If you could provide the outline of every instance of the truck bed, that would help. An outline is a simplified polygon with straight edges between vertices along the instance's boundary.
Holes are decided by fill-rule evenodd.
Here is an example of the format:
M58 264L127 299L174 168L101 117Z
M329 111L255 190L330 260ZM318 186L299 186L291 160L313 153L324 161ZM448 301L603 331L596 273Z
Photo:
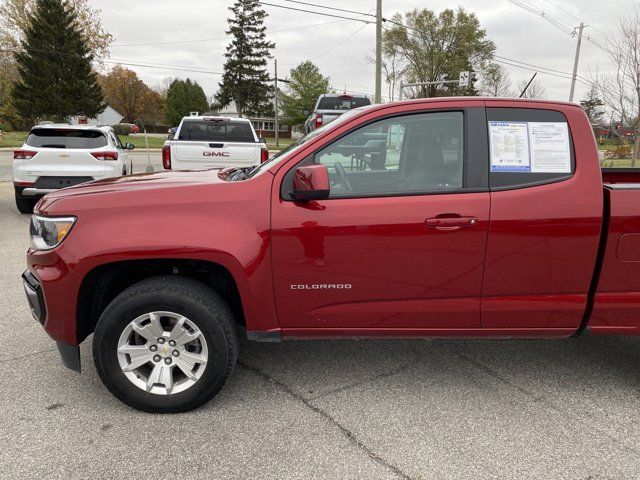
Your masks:
M640 334L640 257L640 169L603 169L604 211L603 237L601 243L602 252L599 261L597 283L593 300L593 309L589 320L588 327L591 333L608 334L616 333L625 334Z

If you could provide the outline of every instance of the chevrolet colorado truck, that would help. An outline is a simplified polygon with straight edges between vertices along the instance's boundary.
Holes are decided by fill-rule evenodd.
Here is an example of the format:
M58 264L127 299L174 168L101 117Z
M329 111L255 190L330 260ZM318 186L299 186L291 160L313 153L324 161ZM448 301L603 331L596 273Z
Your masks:
M265 141L257 136L251 122L247 119L216 116L190 116L184 117L170 139L166 140L162 150L162 162L165 170L180 170L251 166L264 162L268 159L268 151Z
M640 334L640 176L634 170L601 171L596 144L587 116L578 105L546 101L475 98L425 99L371 106L349 111L330 124L316 130L274 158L254 168L151 173L91 182L46 195L37 205L30 226L31 241L23 280L31 312L57 344L64 365L80 372L79 344L93 332L93 356L100 378L116 397L135 408L155 412L178 412L196 408L216 395L231 375L238 356L240 333L250 340L273 342L292 339L385 337L563 338L581 335Z

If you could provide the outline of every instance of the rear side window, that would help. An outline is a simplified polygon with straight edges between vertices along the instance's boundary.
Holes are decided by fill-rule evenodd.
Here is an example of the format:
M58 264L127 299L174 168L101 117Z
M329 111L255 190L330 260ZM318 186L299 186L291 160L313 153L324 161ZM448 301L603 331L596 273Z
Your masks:
M227 121L193 120L184 120L179 132L178 140L205 141L238 142L256 142L251 125L247 122Z
M575 170L574 150L570 131L566 118L561 112L551 110L507 108L486 108L489 148L490 187L493 191L527 187L562 181L571 178Z
M96 149L107 145L107 139L102 132L95 130L84 130L41 128L33 128L27 138L26 144L33 147L46 148L73 149Z
M366 97L336 96L338 97L324 97L320 99L317 109L322 110L348 110L364 106L370 105L371 103L370 99Z

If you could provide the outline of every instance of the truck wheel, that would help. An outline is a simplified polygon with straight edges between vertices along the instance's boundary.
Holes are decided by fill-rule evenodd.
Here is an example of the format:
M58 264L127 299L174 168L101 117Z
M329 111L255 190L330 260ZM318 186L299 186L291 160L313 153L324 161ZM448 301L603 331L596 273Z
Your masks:
M192 279L173 276L162 276L144 280L126 289L115 298L102 313L95 330L93 342L93 355L97 371L105 386L119 399L133 408L149 412L170 413L189 411L206 403L220 391L232 372L238 356L238 337L233 315L228 305L215 291Z
M18 192L15 192L15 201L17 209L21 213L33 213L33 209L36 202L32 199L23 198Z

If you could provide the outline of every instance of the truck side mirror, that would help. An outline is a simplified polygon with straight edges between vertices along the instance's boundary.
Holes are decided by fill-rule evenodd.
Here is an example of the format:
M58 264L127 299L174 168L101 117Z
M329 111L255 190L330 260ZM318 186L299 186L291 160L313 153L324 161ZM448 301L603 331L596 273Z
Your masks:
M301 111L302 115L307 116L311 115L310 114L310 111L305 109L306 110L303 110Z
M133 150L135 149L135 145L132 143L128 143L130 142L126 143L125 144L124 146L126 150Z
M263 137L258 137L258 143L262 143L266 144L267 143L265 138Z
M293 181L293 190L291 195L294 200L300 201L323 200L328 198L330 193L330 186L327 166L320 164L299 166L294 172Z

